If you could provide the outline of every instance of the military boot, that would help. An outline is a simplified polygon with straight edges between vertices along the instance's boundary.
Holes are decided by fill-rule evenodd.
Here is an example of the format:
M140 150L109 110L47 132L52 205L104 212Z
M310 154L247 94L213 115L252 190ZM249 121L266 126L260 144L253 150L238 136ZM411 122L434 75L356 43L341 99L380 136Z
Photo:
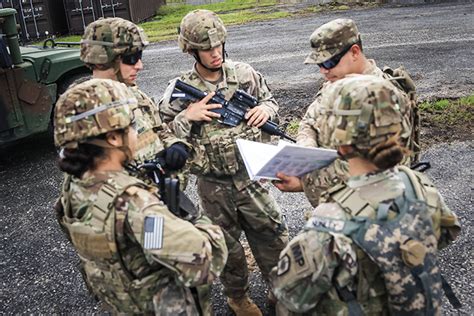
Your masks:
M234 312L236 316L262 316L262 313L256 304L246 295L241 298L227 298L227 302L229 306Z

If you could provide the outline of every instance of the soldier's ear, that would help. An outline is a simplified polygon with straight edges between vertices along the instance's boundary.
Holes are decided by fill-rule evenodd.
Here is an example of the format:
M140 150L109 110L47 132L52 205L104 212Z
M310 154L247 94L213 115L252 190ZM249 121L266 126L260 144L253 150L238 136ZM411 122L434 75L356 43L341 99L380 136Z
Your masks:
M114 147L119 147L123 145L123 141L122 134L117 132L118 131L112 131L107 133L106 134L106 138L107 143Z
M354 152L354 150L353 146L349 145L341 145L343 146L339 146L337 150L338 152L341 156L345 156Z
M352 55L355 59L358 59L362 53L362 51L359 45L355 44L351 47L350 51Z

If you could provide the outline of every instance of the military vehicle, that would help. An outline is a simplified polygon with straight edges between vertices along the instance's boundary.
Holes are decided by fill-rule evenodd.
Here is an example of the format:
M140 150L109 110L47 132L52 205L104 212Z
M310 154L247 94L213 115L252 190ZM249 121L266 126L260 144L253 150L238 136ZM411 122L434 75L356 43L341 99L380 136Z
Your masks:
M80 52L78 48L62 46L51 39L46 40L42 46L19 46L18 29L15 18L16 10L10 8L0 9L0 147L32 135L47 131L52 125L51 121L54 105L59 95L65 91L70 84L79 78L90 75L90 71L82 62L79 56Z

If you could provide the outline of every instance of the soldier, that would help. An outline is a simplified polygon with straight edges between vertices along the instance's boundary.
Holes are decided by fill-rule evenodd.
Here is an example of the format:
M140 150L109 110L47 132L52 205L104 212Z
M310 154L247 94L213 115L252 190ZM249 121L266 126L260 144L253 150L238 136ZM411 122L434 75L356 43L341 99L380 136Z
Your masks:
M60 199L55 206L60 223L79 255L88 283L96 295L116 313L133 314L180 315L211 315L208 286L223 270L227 255L227 250L221 229L205 217L197 217L190 222L182 220L171 213L159 198L155 188L128 174L124 167L133 159L138 143L133 107L139 106L133 93L121 83L107 79L92 79L74 86L61 96L56 105L54 120L54 135L56 145L63 148L58 167L67 174Z
M281 254L278 266L272 272L274 292L280 303L279 314L287 314L282 305L293 312L315 315L439 315L441 306L441 278L436 259L437 249L445 246L457 237L460 228L457 218L446 205L430 180L424 175L404 166L396 167L402 159L406 150L400 140L400 134L403 130L401 108L407 105L409 99L386 80L373 76L351 75L331 85L322 97L321 104L334 106L334 124L330 140L338 150L340 157L348 162L349 177L347 183L334 186L323 195L325 201L314 210L302 233L295 237Z
M131 162L136 165L153 158L159 153L164 159L169 170L177 170L183 167L188 157L189 147L174 136L167 126L162 123L159 117L157 106L151 98L137 88L136 81L138 73L143 69L142 56L143 51L148 44L147 37L141 28L129 21L119 18L101 18L87 26L81 42L81 60L93 71L93 78L105 78L119 81L127 85L134 94L138 101L138 107L134 110L137 123L138 139L138 146L135 159Z
M304 63L319 65L320 73L325 76L326 81L318 92L315 100L308 108L300 124L297 137L297 143L302 146L331 148L329 141L330 135L327 131L331 129L329 120L331 108L324 108L321 104L321 100L329 87L335 82L350 74L367 74L387 78L392 78L394 74L399 80L390 81L401 90L409 92L412 101L404 114L404 129L401 135L403 142L412 152L406 155L403 164L410 165L419 149L418 144L418 122L415 122L416 106L413 82L403 68L399 68L395 74L389 69L383 71L377 67L375 61L366 57L363 52L360 34L353 20L347 19L336 19L325 24L316 29L310 37L310 42L313 50ZM343 163L338 161L326 168L312 172L300 178L279 173L277 176L282 180L274 184L282 191L291 192L299 192L304 191L310 202L314 207L318 205L321 192L336 183L347 178L347 166Z
M226 241L229 251L229 257L221 279L224 286L224 292L228 299L228 304L237 315L261 315L260 311L248 296L248 269L244 250L239 241L242 231L244 231L254 256L265 280L278 259L278 252L285 247L288 239L287 229L277 203L260 183L251 181L249 178L235 142L238 137L260 142L264 136L259 128L269 119L276 119L278 106L261 74L255 71L250 65L226 59L225 44L227 32L222 20L213 12L206 10L196 10L187 14L181 21L178 42L182 51L193 56L196 62L192 70L182 75L179 79L210 94L199 102L191 102L180 99L170 100L175 82L170 83L160 103L160 112L164 121L168 122L178 137L188 140L196 151L201 153L191 162L190 171L198 176L197 186L203 212L225 231ZM229 100L237 89L241 89L257 98L258 105L246 113L247 122L241 122L237 127L229 127L218 122L219 115L209 110L221 106L217 104L207 104L215 91L221 92Z

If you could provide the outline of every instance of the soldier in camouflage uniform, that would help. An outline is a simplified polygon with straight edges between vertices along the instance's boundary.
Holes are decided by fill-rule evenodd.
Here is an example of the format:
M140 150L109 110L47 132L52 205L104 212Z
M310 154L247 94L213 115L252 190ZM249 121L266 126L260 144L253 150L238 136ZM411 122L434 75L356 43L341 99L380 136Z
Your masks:
M409 295L405 290L413 278L411 266L419 267L422 249L426 249L426 256L431 255L432 262L436 262L437 248L442 248L456 238L460 229L457 217L447 206L430 180L424 175L405 166L395 167L402 159L405 150L400 141L400 134L403 130L403 116L400 109L410 101L387 80L373 76L351 75L331 85L322 98L321 104L333 106L332 128L330 141L334 144L342 158L348 162L349 177L347 183L337 185L322 195L325 202L318 206L302 232L294 238L280 255L280 261L271 276L275 294L279 300L278 313L282 315L301 313L305 315L349 315L349 308L354 315L383 315L421 315L428 305L424 296ZM393 240L385 240L377 235L371 238L372 231L367 230L364 241L374 243L371 248L395 247L397 235L403 235L403 229L417 233L418 228L413 228L418 217L427 219L424 223L422 238L417 241L409 239L406 244L398 244L402 254L387 253L380 257L370 257L357 239L360 235L351 235L348 224L355 224L350 220L377 219L378 223L382 223L384 216L393 222L400 221L403 208L398 208L398 201L407 201L408 191L412 193L424 208L410 221L398 224L401 229L385 232L394 234ZM441 283L439 279L439 268L435 266L425 274L426 280L436 280L428 289L432 294L431 312L426 315L440 314L441 300ZM400 262L404 272L408 271L406 279L400 277L402 269L395 271L388 278L378 265L379 259L394 267L396 259ZM403 176L410 180L407 186ZM395 294L400 301L392 300ZM402 285L394 289L393 284Z
M54 126L55 144L64 148L59 161L60 169L67 173L60 199L55 207L61 226L76 249L84 269L86 279L94 292L114 313L170 315L211 315L209 284L222 273L227 257L227 249L222 231L207 218L198 216L191 221L185 221L172 214L159 198L155 187L148 185L127 173L124 168L133 157L138 146L138 140L133 109L139 104L132 92L121 83L107 79L92 79L74 86L61 96L55 107Z
M167 168L171 170L177 170L183 167L188 157L189 147L175 136L166 125L161 122L156 104L145 93L138 89L136 82L138 72L143 69L142 52L148 44L147 37L141 28L129 21L119 18L101 18L87 26L81 42L81 59L93 72L93 78L104 78L116 80L126 84L138 100L138 105L134 112L136 118L138 135L138 146L133 164L140 164L145 160L154 159L158 152L165 159Z
M221 279L224 286L229 305L237 315L261 315L260 311L247 295L248 287L248 270L245 254L239 239L243 230L264 278L266 281L271 268L277 264L279 250L284 248L288 240L287 229L277 203L260 183L251 181L249 178L235 142L238 137L259 142L265 137L259 128L269 119L276 120L278 106L261 74L255 71L250 65L225 59L225 50L226 30L224 24L216 14L207 10L197 10L189 13L182 19L178 41L182 51L193 56L196 62L192 70L182 75L179 79L210 94L202 100L195 103L180 99L170 100L174 85L173 80L165 92L159 107L163 121L169 122L177 136L188 140L199 154L191 162L190 171L198 176L198 191L203 211L227 233L226 240L229 251L229 258ZM219 115L209 110L221 106L217 104L207 104L215 91L221 92L229 100L237 89L241 89L258 99L258 105L246 113L247 122L241 122L237 127L229 127L218 122Z
M377 67L374 60L366 58L363 53L360 34L353 20L347 19L336 19L325 24L315 30L309 39L313 49L312 53L306 58L305 63L318 65L321 73L327 79L317 94L315 100L308 108L300 124L297 137L297 143L304 146L313 147L333 148L330 143L330 123L331 105L324 107L321 101L328 88L335 82L350 74L364 74L387 78L391 78L391 75ZM309 201L314 207L318 205L321 192L342 180L347 178L347 167L344 162L336 160L334 164L320 170L316 170L300 178L279 173L278 175L282 181L275 184L281 191L296 192L304 191ZM409 166L412 162L415 154L419 149L412 136L412 128L416 125L414 121L415 102L411 102L404 111L404 128L401 134L403 144L413 151L405 157L402 163ZM414 98L414 84L406 73L403 82L410 86L413 92L409 95ZM390 81L399 88L404 90L396 80ZM396 73L398 79L400 74Z

